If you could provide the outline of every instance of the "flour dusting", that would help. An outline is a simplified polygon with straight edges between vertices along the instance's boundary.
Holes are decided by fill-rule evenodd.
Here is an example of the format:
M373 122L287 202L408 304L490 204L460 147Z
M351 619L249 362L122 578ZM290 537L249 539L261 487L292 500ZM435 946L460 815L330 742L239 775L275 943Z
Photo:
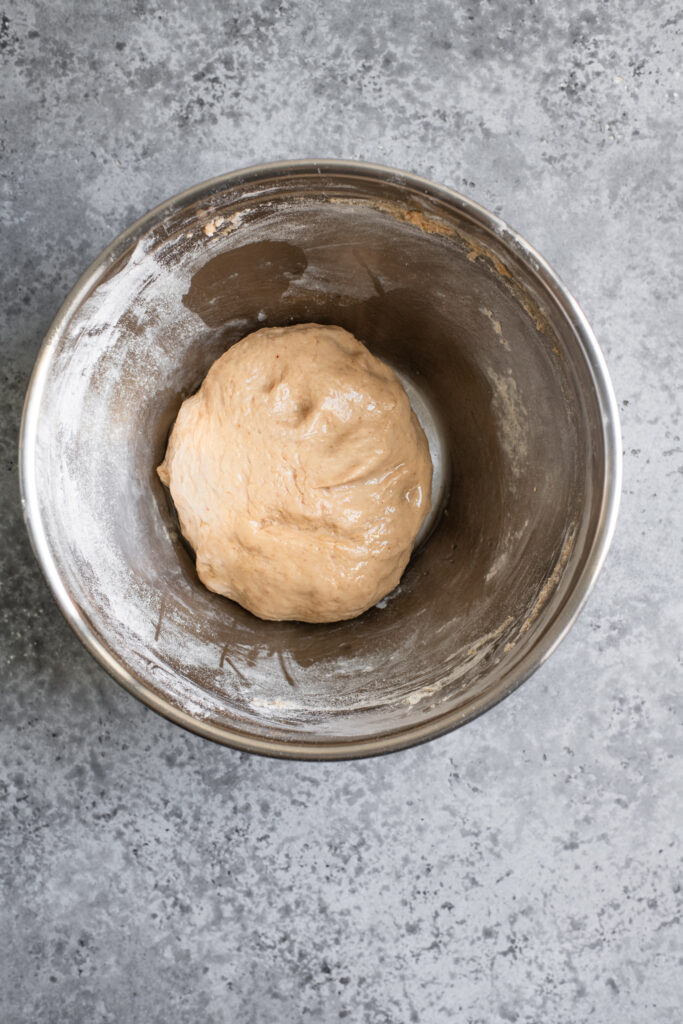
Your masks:
M74 314L55 345L39 423L36 464L42 498L40 511L53 555L72 597L114 659L165 700L195 718L269 736L337 737L384 732L453 705L503 655L521 623L536 621L559 580L564 561L544 590L529 587L530 605L515 609L515 620L489 621L491 586L517 577L509 551L492 549L483 578L486 588L463 612L454 590L434 603L430 577L419 555L398 588L358 621L308 629L296 623L265 623L200 586L156 470L180 402L198 386L215 357L259 324L283 321L334 293L341 313L387 304L392 284L357 256L364 251L375 254L379 230L384 244L402 251L407 235L425 233L444 270L434 292L446 302L455 242L437 221L398 216L366 203L359 217L358 203L273 203L254 216L246 189L239 209L214 204L174 221L173 232L158 224L116 261ZM212 326L186 304L198 272L246 246L264 246L274 240L284 249L302 253L300 270L284 269L276 307L225 288L231 304L218 326ZM531 427L515 377L498 364L488 375L502 449L513 476L522 480L528 471ZM427 431L444 493L448 486L448 442L436 422ZM442 545L436 521L432 550L451 567L455 582L466 567L454 544ZM341 259L334 244L316 242L316 217L346 240ZM499 317L486 307L496 353L508 357ZM274 278L266 254L256 268ZM477 261L482 274L492 273L489 261ZM415 378L411 402L419 403L420 390Z

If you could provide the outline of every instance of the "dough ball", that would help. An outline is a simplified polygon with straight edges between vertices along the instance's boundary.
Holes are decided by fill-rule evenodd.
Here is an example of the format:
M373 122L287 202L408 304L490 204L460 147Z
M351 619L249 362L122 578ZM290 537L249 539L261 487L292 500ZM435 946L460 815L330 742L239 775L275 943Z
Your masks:
M427 441L396 375L348 332L338 327L306 324L292 327L260 329L232 347L212 365L199 391L182 404L158 475L170 489L183 533L194 549L199 578L211 590L231 598L263 619L330 622L358 616L396 587L410 557L416 535L429 509L432 469Z

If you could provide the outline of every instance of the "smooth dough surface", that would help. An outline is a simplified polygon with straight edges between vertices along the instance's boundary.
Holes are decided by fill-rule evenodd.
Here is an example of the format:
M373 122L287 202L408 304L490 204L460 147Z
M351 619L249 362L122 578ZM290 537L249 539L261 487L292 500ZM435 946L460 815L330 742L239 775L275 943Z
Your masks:
M348 332L338 327L305 324L292 327L260 329L233 346L212 365L198 392L181 405L158 476L170 489L184 535L195 550L198 577L211 590L231 598L263 619L328 622L351 618L367 610L396 586L409 560L416 535L430 507L432 467L426 437L394 372Z

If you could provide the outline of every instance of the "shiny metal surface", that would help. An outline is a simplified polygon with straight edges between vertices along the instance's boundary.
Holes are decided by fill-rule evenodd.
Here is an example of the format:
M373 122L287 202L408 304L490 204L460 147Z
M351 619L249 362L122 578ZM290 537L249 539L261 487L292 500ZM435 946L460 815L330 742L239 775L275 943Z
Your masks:
M206 737L251 751L287 757L326 759L382 753L434 737L480 714L518 686L556 647L578 614L603 564L616 522L621 474L618 413L602 354L580 308L539 255L496 217L453 191L385 167L342 161L269 164L208 181L157 207L116 239L76 284L47 334L27 395L20 443L24 512L36 555L65 616L89 650L120 683L154 709ZM328 626L262 622L200 586L155 471L177 408L219 353L255 327L307 321L337 323L352 331L402 374L431 419L443 483L444 511L395 593L357 620Z

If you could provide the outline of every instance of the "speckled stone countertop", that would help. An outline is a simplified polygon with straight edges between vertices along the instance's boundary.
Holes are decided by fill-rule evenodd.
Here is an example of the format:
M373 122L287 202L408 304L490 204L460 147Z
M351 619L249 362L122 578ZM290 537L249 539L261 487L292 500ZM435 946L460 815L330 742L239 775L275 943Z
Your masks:
M681 77L683 20L679 3L441 2L252 2L181 4L178 0L80 4L66 0L8 0L0 17L3 94L2 161L2 516L1 780L0 1021L82 1024L350 1021L354 1024L476 1024L679 1023L683 1018L681 894L681 577L682 187ZM542 252L582 303L605 351L623 416L625 476L620 524L605 570L577 626L544 668L501 705L460 731L415 750L365 762L315 765L277 762L236 753L185 733L136 703L90 659L59 614L30 552L19 507L15 444L24 390L44 332L76 276L124 226L170 194L226 170L269 159L306 156L364 158L418 172L456 188L503 216Z

